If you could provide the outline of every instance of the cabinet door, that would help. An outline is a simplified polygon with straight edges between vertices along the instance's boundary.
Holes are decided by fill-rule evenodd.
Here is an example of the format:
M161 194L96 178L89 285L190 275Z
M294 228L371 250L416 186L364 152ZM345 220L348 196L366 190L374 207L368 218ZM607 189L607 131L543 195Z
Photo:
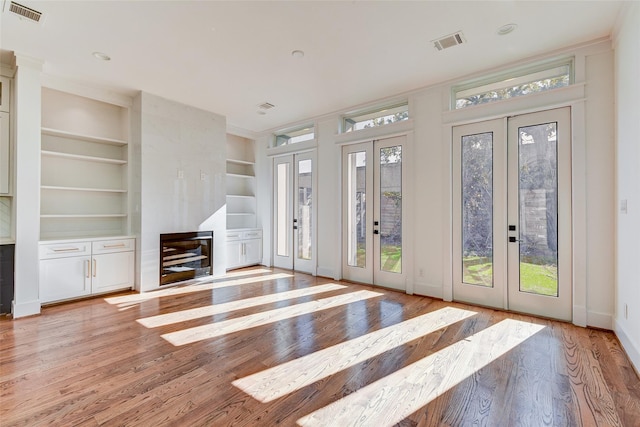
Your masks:
M0 111L6 112L10 112L10 98L11 88L10 79L6 77L0 77Z
M0 113L0 194L8 194L10 190L10 178L11 174L10 167L10 149L9 126L9 113Z
M91 292L91 257L81 256L83 257L72 257L42 260L40 262L40 301L44 303L89 295Z
M243 264L242 259L242 247L243 243L239 241L232 241L226 243L226 268L227 270L239 267Z
M262 259L262 239L252 239L244 241L244 265L252 265L261 263Z
M120 252L98 255L94 255L92 259L92 281L91 292L95 294L116 290L130 288L134 286L134 265L135 259L134 252Z

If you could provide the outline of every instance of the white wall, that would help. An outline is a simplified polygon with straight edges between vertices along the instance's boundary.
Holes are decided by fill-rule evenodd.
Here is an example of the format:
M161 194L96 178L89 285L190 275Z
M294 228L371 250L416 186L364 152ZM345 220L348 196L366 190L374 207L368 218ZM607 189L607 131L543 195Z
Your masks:
M225 117L142 92L134 101L133 129L134 216L132 223L139 242L138 261L139 288L143 291L157 289L159 285L159 234L164 233L183 232L199 230L214 230L213 275L225 274L226 184L226 126Z
M574 169L575 200L574 213L579 234L575 240L583 249L575 251L575 293L578 298L574 303L576 323L612 329L614 303L613 276L614 268L613 247L614 200L613 89L613 55L609 42L603 41L566 51L564 56L575 56L577 85L564 91L505 101L500 107L488 105L472 108L473 122L566 105L572 106L574 113L574 146L576 153ZM453 117L448 105L451 84L456 82L444 84L416 91L408 95L413 135L413 172L410 178L414 193L408 195L414 202L412 234L414 238L413 250L407 250L408 265L414 266L409 274L414 293L447 299L451 298L451 174L450 141L451 125L471 120L469 114ZM341 278L340 179L340 152L344 136L337 135L340 114L329 114L316 121L316 131L318 158L318 275ZM352 133L349 137L355 141L364 134L372 139L384 137L385 129L367 130ZM271 227L271 211L262 203L258 211L264 228ZM259 194L271 194L270 176L266 174L260 178ZM258 163L271 164L263 148L257 155ZM270 239L265 235L265 251L272 251ZM265 147L270 135L264 134L258 139Z
M638 270L640 262L640 96L640 4L633 2L622 14L623 18L615 38L616 115L617 175L617 237L616 290L615 331L638 371L640 368L640 277ZM622 212L619 205L625 199L627 204L627 213Z

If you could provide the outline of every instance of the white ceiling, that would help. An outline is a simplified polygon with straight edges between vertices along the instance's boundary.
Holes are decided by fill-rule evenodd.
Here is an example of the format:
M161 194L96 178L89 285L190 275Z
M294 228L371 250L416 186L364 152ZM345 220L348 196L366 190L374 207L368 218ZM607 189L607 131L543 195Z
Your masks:
M4 9L1 20L1 48L45 60L44 73L105 87L128 94L141 90L227 116L228 125L257 132L344 109L547 52L610 35L622 2L611 1L425 1L421 2L315 1L280 2L204 1L45 1L16 0L21 4L43 12L45 22L36 24L19 20ZM431 40L462 30L468 43L439 52L433 46ZM496 28L508 23L518 23L518 30L506 36L497 36ZM269 102L277 106L264 115L257 114L259 104ZM107 53L113 59L108 62L97 60L91 54L95 51ZM291 57L296 48L306 53L302 59Z

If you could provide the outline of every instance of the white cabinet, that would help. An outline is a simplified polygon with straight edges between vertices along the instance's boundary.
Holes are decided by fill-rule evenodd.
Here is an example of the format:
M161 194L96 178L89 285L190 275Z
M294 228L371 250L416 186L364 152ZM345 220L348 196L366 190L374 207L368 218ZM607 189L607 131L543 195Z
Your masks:
M135 240L131 238L99 240L49 242L40 244L40 299L42 303L58 301L118 290L132 288L134 284Z
M127 112L126 108L45 88L42 93L41 210L41 240L124 235L129 232L128 215L128 175Z
M10 193L11 165L11 161L10 154L11 156L9 125L10 121L9 117L9 113L0 112L0 194L5 195Z
M11 83L11 79L7 77L0 76L0 111L5 112L10 112L10 105Z
M227 236L226 251L227 259L226 270L258 264L262 263L262 230L258 229L252 229L248 230L227 230Z

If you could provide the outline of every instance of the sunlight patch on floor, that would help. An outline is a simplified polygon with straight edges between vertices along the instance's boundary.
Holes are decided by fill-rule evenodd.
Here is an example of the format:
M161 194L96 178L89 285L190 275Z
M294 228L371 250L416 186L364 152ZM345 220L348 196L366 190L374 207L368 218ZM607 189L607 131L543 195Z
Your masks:
M384 295L377 292L363 290L308 302L257 313L237 318L230 319L219 322L186 329L161 335L161 337L175 346L180 346L228 334L281 321L298 316L312 313Z
M453 324L477 313L452 307L445 307L436 311L428 313L327 348L234 381L233 385L241 389L259 401L266 403L286 395L381 354L399 346Z
M270 294L262 296L237 300L229 302L164 314L138 319L137 322L148 328L153 328L196 319L233 311L287 300L307 296L344 289L347 286L332 283Z
M266 282L268 281L293 277L292 274L279 273L262 276L252 277L237 279L226 280L218 278L213 282L178 287L174 287L136 294L104 298L107 303L114 305L119 305L136 304L142 302L164 297L181 295L221 288L256 283Z
M328 425L351 426L392 426L403 420L473 374L497 359L543 329L543 325L509 319L506 319L401 369L356 391L349 395L297 420L299 426L324 426Z

